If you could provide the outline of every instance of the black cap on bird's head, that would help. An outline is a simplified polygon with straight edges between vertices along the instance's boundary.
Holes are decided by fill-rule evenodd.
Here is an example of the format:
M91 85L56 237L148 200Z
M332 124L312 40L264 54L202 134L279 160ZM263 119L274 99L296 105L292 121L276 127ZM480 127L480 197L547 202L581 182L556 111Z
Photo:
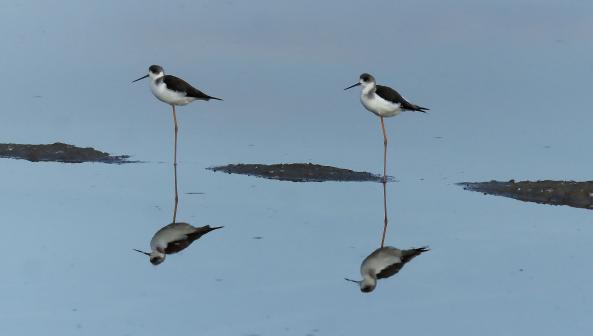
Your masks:
M371 292L375 289L376 285L372 284L368 284L364 285L361 284L360 288L361 292L367 293Z
M151 65L149 68L149 72L155 74L163 73L164 71L164 70L161 66L157 65Z
M165 255L153 255L155 256L151 256L150 259L151 264L155 265L155 266L160 264L161 263L165 260Z
M371 82L375 82L375 78L371 75L367 73L362 73L359 78L361 82L369 83Z

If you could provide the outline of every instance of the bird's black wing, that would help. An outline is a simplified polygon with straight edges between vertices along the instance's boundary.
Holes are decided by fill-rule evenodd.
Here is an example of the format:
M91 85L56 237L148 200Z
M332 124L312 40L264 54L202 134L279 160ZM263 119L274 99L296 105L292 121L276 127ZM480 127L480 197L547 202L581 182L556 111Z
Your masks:
M211 99L222 100L222 99L210 96L204 93L190 85L190 84L179 78L171 75L166 75L163 77L163 81L166 85L168 89L186 94L186 96L191 97L198 99L207 101Z
M380 85L376 85L376 89L375 93L383 99L391 102L396 104L400 104L402 109L407 110L413 111L424 112L430 109L416 105L409 102L405 99L395 90L389 87Z
M424 247L420 248L416 248L402 251L401 262L395 263L386 267L377 274L377 279L387 278L392 276L399 272L404 265L410 261L415 257L421 254L421 253L429 251L428 247Z
M208 225L206 226L200 227L198 228L193 232L187 235L190 241L192 242L198 239L202 236L214 230L222 228L223 227L211 227Z
M398 262L390 265L386 267L377 274L377 278L380 279L387 278L392 276L399 272L404 265L405 264L402 260L402 262Z
M198 239L205 234L211 231L222 228L223 227L211 227L209 225L197 228L194 232L187 234L185 239L182 239L168 243L167 247L164 251L168 254L171 254L179 252L191 245L194 241Z
M166 254L172 254L177 253L183 250L189 246L193 241L194 240L184 239L182 240L174 241L167 244L165 251Z
M425 247L418 248L414 248L402 251L402 262L405 263L409 262L411 259L425 252L430 251L429 247L427 246L423 246Z

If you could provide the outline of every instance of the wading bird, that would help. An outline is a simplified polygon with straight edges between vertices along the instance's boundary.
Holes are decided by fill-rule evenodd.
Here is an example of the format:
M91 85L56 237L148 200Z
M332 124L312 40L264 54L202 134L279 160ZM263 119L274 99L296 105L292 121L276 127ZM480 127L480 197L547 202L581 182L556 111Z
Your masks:
M361 292L370 292L374 290L377 283L377 279L381 279L391 277L400 271L404 265L417 256L424 252L429 251L428 247L414 248L406 250L401 250L390 246L379 248L373 252L366 258L362 262L360 270L363 279L359 281L345 278L345 280L359 284Z
M145 78L150 77L150 88L154 96L161 101L171 105L172 109L174 125L174 167L176 173L177 159L177 151L178 127L175 106L181 106L186 105L196 100L202 100L207 101L211 99L218 100L222 99L210 96L195 88L180 78L170 75L165 75L164 70L160 65L151 65L147 75L146 75L131 82L133 83ZM175 173L175 214L176 214L178 200L177 183L177 177ZM173 224L175 221L175 215L174 216Z
M150 253L135 249L134 250L150 257L150 262L154 265L158 265L164 261L167 254L173 254L182 251L202 236L214 230L221 229L222 227L210 227L209 225L201 227L195 227L187 223L171 223L155 233L150 243L151 251Z
M384 124L384 117L392 117L397 115L402 111L410 111L425 112L430 109L410 103L396 91L389 87L376 84L375 78L371 74L364 73L359 76L359 82L344 89L345 90L358 86L362 86L361 95L360 99L362 104L367 110L380 117L381 124L384 140L384 183L387 182L386 168L387 146L387 137Z
M196 100L202 100L207 101L211 99L216 100L222 100L222 99L210 96L193 87L182 79L171 75L165 75L163 68L158 65L150 65L148 74L133 81L132 83L148 77L150 77L150 88L154 96L161 101L171 105L173 113L174 129L175 133L174 148L174 164L177 165L177 141L178 127L175 106L181 106L186 105Z

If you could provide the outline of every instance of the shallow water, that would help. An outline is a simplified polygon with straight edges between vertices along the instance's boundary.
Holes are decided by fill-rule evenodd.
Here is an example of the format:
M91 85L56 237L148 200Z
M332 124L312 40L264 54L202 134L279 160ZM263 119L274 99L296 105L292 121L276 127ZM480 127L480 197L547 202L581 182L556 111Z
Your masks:
M438 325L421 323L427 319L447 326L447 331L483 330L494 315L512 322L513 329L531 330L536 323L559 332L553 318L577 322L588 314L591 289L589 262L592 254L588 249L592 227L586 211L528 204L466 192L448 182L407 180L390 185L390 228L385 244L403 247L430 245L432 250L410 264L395 277L381 281L376 291L366 296L342 278L357 277L360 261L380 244L383 217L381 184L371 183L349 183L299 184L211 173L198 164L180 164L180 203L178 219L196 225L225 225L218 234L205 236L180 254L168 257L164 264L154 268L145 257L134 252L131 248L146 248L153 233L171 220L173 205L172 173L169 164L150 164L117 166L94 164L67 165L48 163L38 164L9 160L2 164L5 175L10 175L4 200L6 224L4 248L12 254L5 262L6 277L3 291L3 329L19 328L25 335L41 329L64 331L68 334L123 333L166 332L162 320L174 324L179 331L200 330L207 334L250 333L265 334L305 334L316 328L321 333L366 333L370 327L358 319L365 319L377 333L386 328L382 321L396 319L400 328L426 334L438 331ZM585 323L573 326L577 331L589 328ZM499 324L490 334L506 330ZM184 192L205 192L201 195L188 195Z
M357 25L369 4L296 3L292 4L218 2L117 5L111 2L88 4L0 3L0 33L7 46L0 68L11 81L0 81L0 92L7 93L0 119L1 143L51 143L57 141L98 148L111 153L125 153L144 163L126 165L37 163L18 160L0 160L4 263L0 297L0 334L135 335L186 333L205 335L339 335L394 333L421 335L499 334L588 335L593 329L592 225L589 211L527 203L465 191L453 183L464 181L561 179L590 180L592 159L580 144L590 144L590 64L593 54L589 3L523 2L431 2L425 4L380 2L375 25ZM405 114L386 121L389 143L388 173L399 181L388 185L390 224L385 244L405 248L429 245L431 249L391 278L382 280L373 293L363 294L343 278L358 278L360 262L380 244L383 225L383 190L379 183L292 183L213 173L207 167L239 162L310 162L376 173L382 170L382 138L378 119L362 109L356 92L342 92L363 71L373 72L379 81L398 88L410 100L432 109L428 115ZM169 108L152 97L145 83L128 84L153 63L161 63L169 73L180 75L225 102L197 102L179 109L179 220L195 225L225 226L156 267L132 248L146 249L154 232L171 221L173 207L172 122ZM67 104L55 82L73 82ZM378 31L389 32L394 43L386 47ZM189 42L176 32L198 30ZM155 50L154 38L163 44Z

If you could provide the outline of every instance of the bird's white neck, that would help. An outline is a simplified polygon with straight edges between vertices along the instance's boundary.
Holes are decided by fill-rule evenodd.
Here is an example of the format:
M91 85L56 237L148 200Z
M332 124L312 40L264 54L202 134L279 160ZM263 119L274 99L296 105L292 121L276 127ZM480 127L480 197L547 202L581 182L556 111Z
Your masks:
M376 85L373 81L372 83L364 84L362 84L362 86L361 95L368 96L369 96L373 95L376 89Z
M361 283L361 288L364 287L369 287L374 288L376 285L376 281L377 283L376 277L373 276L369 274L364 274Z
M152 82L155 82L160 78L164 77L164 72L161 72L157 74L149 73L149 76Z
M156 257L164 258L165 257L165 253L159 249L154 249L150 254L150 256L151 258Z

